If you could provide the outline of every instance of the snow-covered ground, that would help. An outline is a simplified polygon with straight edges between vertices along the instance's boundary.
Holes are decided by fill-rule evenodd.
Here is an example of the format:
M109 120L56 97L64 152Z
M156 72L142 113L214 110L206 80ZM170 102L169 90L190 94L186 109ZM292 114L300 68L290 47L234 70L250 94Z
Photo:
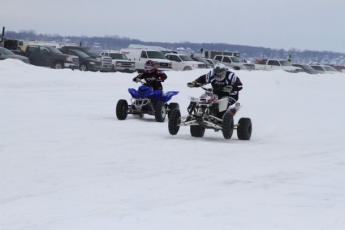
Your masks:
M16 60L0 60L0 230L161 230L211 230L262 230L341 230L345 229L345 89L345 74L322 75L294 74L281 71L236 71L244 85L239 101L243 107L235 117L235 122L241 117L250 117L254 123L251 141L239 141L235 132L231 140L225 140L220 132L207 129L204 138L190 137L189 127L182 127L176 136L171 136L168 131L168 121L157 123L153 116L135 117L129 115L125 121L118 121L114 112L118 99L131 99L127 89L140 86L131 80L137 74L113 73L99 73L48 69L25 64ZM200 76L205 70L182 72L168 72L168 79L163 83L165 91L176 90L181 92L170 101L179 103L182 115L186 115L189 96L199 96L203 90L186 87L186 83Z

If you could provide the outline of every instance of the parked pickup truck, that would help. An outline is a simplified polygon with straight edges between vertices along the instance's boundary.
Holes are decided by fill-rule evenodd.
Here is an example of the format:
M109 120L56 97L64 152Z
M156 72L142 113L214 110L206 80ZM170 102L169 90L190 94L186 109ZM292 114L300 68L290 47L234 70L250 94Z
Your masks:
M91 48L87 47L77 46L63 46L59 49L62 50L66 50L64 51L71 50L79 50L85 53L91 57L99 61L101 61L101 64L102 66L100 71L105 72L110 72L112 69L112 60L110 57L102 56L92 51Z
M235 56L221 55L217 55L213 58L216 60L221 62L226 65L226 66L236 70L253 70L255 69L255 65L253 64L246 63L240 58Z
M19 50L15 51L11 51L16 54L21 55L26 57L30 59L30 64L38 66L55 68L56 69L69 68L74 69L78 69L79 65L79 59L77 56L67 55L62 53L57 49L54 47L35 45L28 45L24 51Z
M304 70L300 67L293 66L290 62L286 60L270 59L264 59L262 60L256 60L255 63L255 69L260 70L269 70L267 71L276 70L283 70L289 72L294 72L294 73L303 71Z
M132 73L136 71L135 66L135 62L128 59L126 55L119 52L113 51L101 51L100 54L102 56L106 56L112 58L112 71L115 72L123 72Z
M198 69L204 69L206 68L206 64L202 63L204 62L195 61L189 56L182 54L170 53L166 53L165 56L168 60L172 61L172 69L178 71L182 71Z
M70 55L78 56L79 58L79 69L82 71L100 71L102 67L101 62L91 57L82 51L78 50L66 49L59 49L62 53Z

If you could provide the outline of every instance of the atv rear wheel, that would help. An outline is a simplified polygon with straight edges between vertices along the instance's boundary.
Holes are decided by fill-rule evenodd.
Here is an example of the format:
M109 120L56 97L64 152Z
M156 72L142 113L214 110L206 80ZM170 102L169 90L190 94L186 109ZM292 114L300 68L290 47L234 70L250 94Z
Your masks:
M127 116L127 114L128 104L126 100L122 99L120 99L117 104L116 109L116 115L119 121L120 120L125 120Z
M230 139L232 137L234 126L234 122L232 114L229 112L228 112L224 114L223 121L222 129L223 137L226 139Z
M157 122L163 122L165 121L166 113L166 108L165 103L161 102L163 101L158 101L157 103L156 101L155 110L155 118Z
M237 135L240 140L250 140L252 131L252 123L250 118L240 118L239 122L238 122L239 124L237 128Z
M170 103L168 106L168 119L170 119L170 116L172 115L170 115L172 110L177 109L179 109L179 104L177 103Z
M176 108L171 111L170 112L169 125L168 123L169 133L172 135L176 135L178 132L180 128L179 123L180 125L181 119L181 114L179 109Z
M190 129L191 136L196 137L203 137L205 132L205 128L198 125L192 125L191 124Z

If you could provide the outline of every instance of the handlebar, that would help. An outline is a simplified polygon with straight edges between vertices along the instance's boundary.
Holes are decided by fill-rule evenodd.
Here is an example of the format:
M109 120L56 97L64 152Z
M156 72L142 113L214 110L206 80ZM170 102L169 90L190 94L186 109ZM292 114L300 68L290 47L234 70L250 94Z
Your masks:
M146 84L147 83L146 79L140 79L139 81L135 81L136 83L141 82L139 83ZM152 82L154 81L159 82L164 82L162 80L153 78L149 80Z
M214 93L214 92L213 88L207 88L202 84L197 82L195 83L187 83L187 86L190 87L200 87L204 90L210 93ZM220 89L216 89L219 90L223 90L221 91L226 92L230 93L233 89L234 88L230 85L228 85L223 87Z
M205 84L197 83L187 83L187 86L192 88L194 87L198 88L199 87L206 91L211 92L214 90L211 88L207 88L203 85Z

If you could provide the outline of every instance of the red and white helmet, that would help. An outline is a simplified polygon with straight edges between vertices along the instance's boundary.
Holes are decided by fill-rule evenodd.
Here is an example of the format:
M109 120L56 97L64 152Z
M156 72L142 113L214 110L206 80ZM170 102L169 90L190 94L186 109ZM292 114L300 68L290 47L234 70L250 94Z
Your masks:
M146 72L154 72L156 68L156 64L155 62L151 60L147 60L144 67Z

